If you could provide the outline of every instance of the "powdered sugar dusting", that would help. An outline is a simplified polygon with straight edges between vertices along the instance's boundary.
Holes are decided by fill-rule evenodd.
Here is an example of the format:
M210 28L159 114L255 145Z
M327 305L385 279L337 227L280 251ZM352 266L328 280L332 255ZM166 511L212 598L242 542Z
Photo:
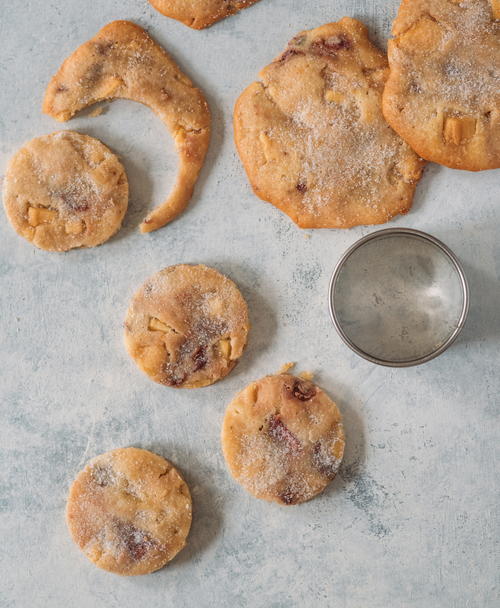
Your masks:
M499 23L492 18L492 8L490 0L464 0L458 4L446 0L435 0L431 12L424 12L425 4L414 2L415 20L410 28L402 32L397 39L398 45L392 50L392 61L400 66L400 76L408 83L409 91L408 103L405 107L408 118L414 121L421 120L424 108L431 110L442 108L445 112L474 114L479 116L498 107L500 100L500 66ZM412 48L413 38L411 34L418 28L428 33L428 46ZM420 38L413 44L418 45ZM410 36L407 42L407 32Z
M312 185L304 195L304 204L314 209L329 204L332 189L341 189L344 197L354 196L362 199L367 204L376 208L381 201L380 187L387 184L387 168L398 163L401 144L396 137L390 137L387 143L381 143L380 131L381 127L380 123L360 126L357 122L358 109L354 103L336 108L334 113L326 112L312 100L307 100L299 107L293 117L294 121L307 132L302 166L306 181L310 181Z
M240 468L240 482L256 495L273 495L295 497L294 503L301 498L308 497L313 493L313 486L309 480L309 476L294 465L294 459L289 448L286 444L278 445L262 435L244 435L241 439L241 452L238 456L237 463Z

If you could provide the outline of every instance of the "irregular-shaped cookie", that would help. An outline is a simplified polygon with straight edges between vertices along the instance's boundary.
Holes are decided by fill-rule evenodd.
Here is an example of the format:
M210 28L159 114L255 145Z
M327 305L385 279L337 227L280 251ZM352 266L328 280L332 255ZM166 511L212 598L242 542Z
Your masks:
M164 269L146 281L133 298L125 322L125 340L128 351L140 368L155 381L171 387L195 388L209 385L224 377L234 368L242 354L246 344L249 325L247 305L235 284L229 279L213 269L202 265L178 265Z
M403 0L393 26L394 39L389 41L388 50L390 73L383 96L383 111L387 120L398 134L423 158L454 168L476 171L500 167L500 3L496 0Z
M260 73L261 82L255 82L246 89L237 101L234 114L235 138L239 154L256 195L281 209L302 228L348 228L356 225L382 223L410 208L416 183L421 175L422 163L408 145L400 139L384 120L381 109L381 97L388 70L385 56L370 43L365 25L351 18L344 18L340 22L328 24L313 30L302 32L291 41L286 51Z
M177 20L195 29L203 29L222 19L256 3L259 0L153 0L149 0L152 5L160 12L166 16Z
M133 100L149 106L162 120L174 138L180 161L175 185L166 201L151 212L139 227L143 233L158 229L172 220L183 211L190 199L209 144L210 132L210 115L207 103L202 93L180 69L164 50L140 27L128 21L115 21L102 28L95 37L81 46L65 61L48 86L43 105L43 111L61 121L68 120L85 107L106 99L123 98Z
M237 395L227 408L222 429L222 445L226 462L234 478L256 497L287 505L300 503L311 499L323 490L335 476L342 460L345 442L341 417L336 405L321 389L308 380L288 374L280 374L266 377L251 384Z
M78 475L70 489L66 510L67 522L72 538L88 558L99 567L119 575L138 575L150 573L164 566L185 546L192 519L192 505L188 487L172 464L161 457L146 450L129 447L108 452L93 459Z
M62 131L34 139L18 151L9 163L4 182L4 203L7 215L16 232L40 248L51 251L64 251L79 247L93 247L106 241L119 229L128 205L128 183L124 169L116 156L98 140L76 132Z

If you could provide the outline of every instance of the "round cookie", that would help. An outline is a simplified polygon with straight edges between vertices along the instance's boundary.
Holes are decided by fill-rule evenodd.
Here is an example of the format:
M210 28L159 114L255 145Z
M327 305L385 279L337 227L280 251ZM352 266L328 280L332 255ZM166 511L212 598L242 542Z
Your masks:
M18 151L11 160L7 169L4 185L4 205L9 219L16 232L40 248L49 251L66 251L73 248L99 246L116 233L120 226L128 205L128 183L124 168L116 156L101 142L91 137L72 131L62 131L34 139Z
M388 42L390 73L383 96L383 112L390 125L423 158L453 168L475 171L500 168L500 2L496 0L403 0L393 26L394 39Z
M208 27L217 21L248 7L257 2L259 0L191 0L187 3L186 0L149 0L153 7L166 16L177 20L194 29L202 29Z
M345 18L339 22L302 32L291 41L284 53L260 72L261 81L253 83L242 94L235 105L234 118L235 141L242 161L255 194L283 211L302 228L347 228L358 225L382 223L410 209L416 184L422 173L422 162L406 143L389 127L382 114L381 101L383 88L388 74L387 59L369 40L365 26L355 19Z
M78 475L70 489L66 512L67 522L72 538L90 560L100 568L121 575L137 575L150 573L164 566L185 546L192 519L192 504L188 487L174 467L162 457L145 450L129 447L108 452L93 459Z
M286 505L296 504L309 500L322 491L335 476L342 460L344 449L344 432L340 414L335 403L318 387L309 381L289 374L280 374L266 377L251 384L238 394L227 408L222 427L222 446L226 462L234 478L254 496Z
M176 265L164 269L146 281L133 298L125 322L125 340L128 351L140 368L155 381L171 387L192 388L207 386L226 376L235 366L242 354L246 344L249 325L247 305L235 284L217 271L204 265Z

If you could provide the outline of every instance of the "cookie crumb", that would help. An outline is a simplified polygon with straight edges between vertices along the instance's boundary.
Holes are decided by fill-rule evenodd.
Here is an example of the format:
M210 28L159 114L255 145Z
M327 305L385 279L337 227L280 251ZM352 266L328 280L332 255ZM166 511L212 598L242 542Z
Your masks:
M290 370L296 365L295 362L289 362L283 364L278 371L277 374L284 374L288 372Z
M89 113L89 117L94 118L99 116L103 114L105 110L105 108L101 106L95 108Z
M314 378L314 372L310 371L303 371L299 373L298 372L298 376L303 379L305 380L312 381Z

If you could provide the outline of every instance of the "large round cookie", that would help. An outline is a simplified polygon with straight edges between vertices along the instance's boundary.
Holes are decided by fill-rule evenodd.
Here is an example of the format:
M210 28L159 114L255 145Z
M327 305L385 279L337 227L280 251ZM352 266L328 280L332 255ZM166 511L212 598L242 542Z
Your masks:
M164 566L184 547L191 523L192 513L191 499L188 487L174 467L162 457L145 450L129 447L108 452L93 459L78 475L71 487L67 505L67 522L72 538L90 560L101 568L122 575L137 575L150 573Z
M4 203L7 215L16 232L40 248L51 251L64 251L79 247L93 247L106 241L119 229L128 205L128 183L124 169L116 156L98 140L76 132L62 131L34 139L18 151L11 160L6 173L4 185Z
M383 96L383 111L388 122L423 158L454 168L475 171L500 167L500 22L500 2L493 0L403 0L393 27L394 39L389 41L388 50L390 73Z
M148 280L133 297L125 322L125 338L127 349L139 367L155 381L171 387L193 388L207 386L226 376L235 366L242 354L246 344L249 325L247 305L237 287L232 281L215 270L203 265L177 265L162 270Z
M260 73L261 82L255 82L246 89L237 101L234 114L235 139L238 151L256 195L281 209L302 228L346 228L362 224L378 224L410 209L416 183L421 175L422 163L408 145L404 143L388 125L382 116L381 97L388 70L386 57L370 43L365 26L355 19L345 18L339 22L328 24L313 30L302 32L291 41L286 51Z
M266 377L251 384L237 395L227 408L222 429L222 445L225 458L233 477L256 497L287 505L300 503L309 500L322 491L335 476L342 460L344 448L344 433L340 414L334 402L318 387L311 382L288 374L281 374Z
M160 12L166 16L173 18L195 29L203 29L228 16L234 14L258 1L258 0L155 0L149 0L152 5Z

